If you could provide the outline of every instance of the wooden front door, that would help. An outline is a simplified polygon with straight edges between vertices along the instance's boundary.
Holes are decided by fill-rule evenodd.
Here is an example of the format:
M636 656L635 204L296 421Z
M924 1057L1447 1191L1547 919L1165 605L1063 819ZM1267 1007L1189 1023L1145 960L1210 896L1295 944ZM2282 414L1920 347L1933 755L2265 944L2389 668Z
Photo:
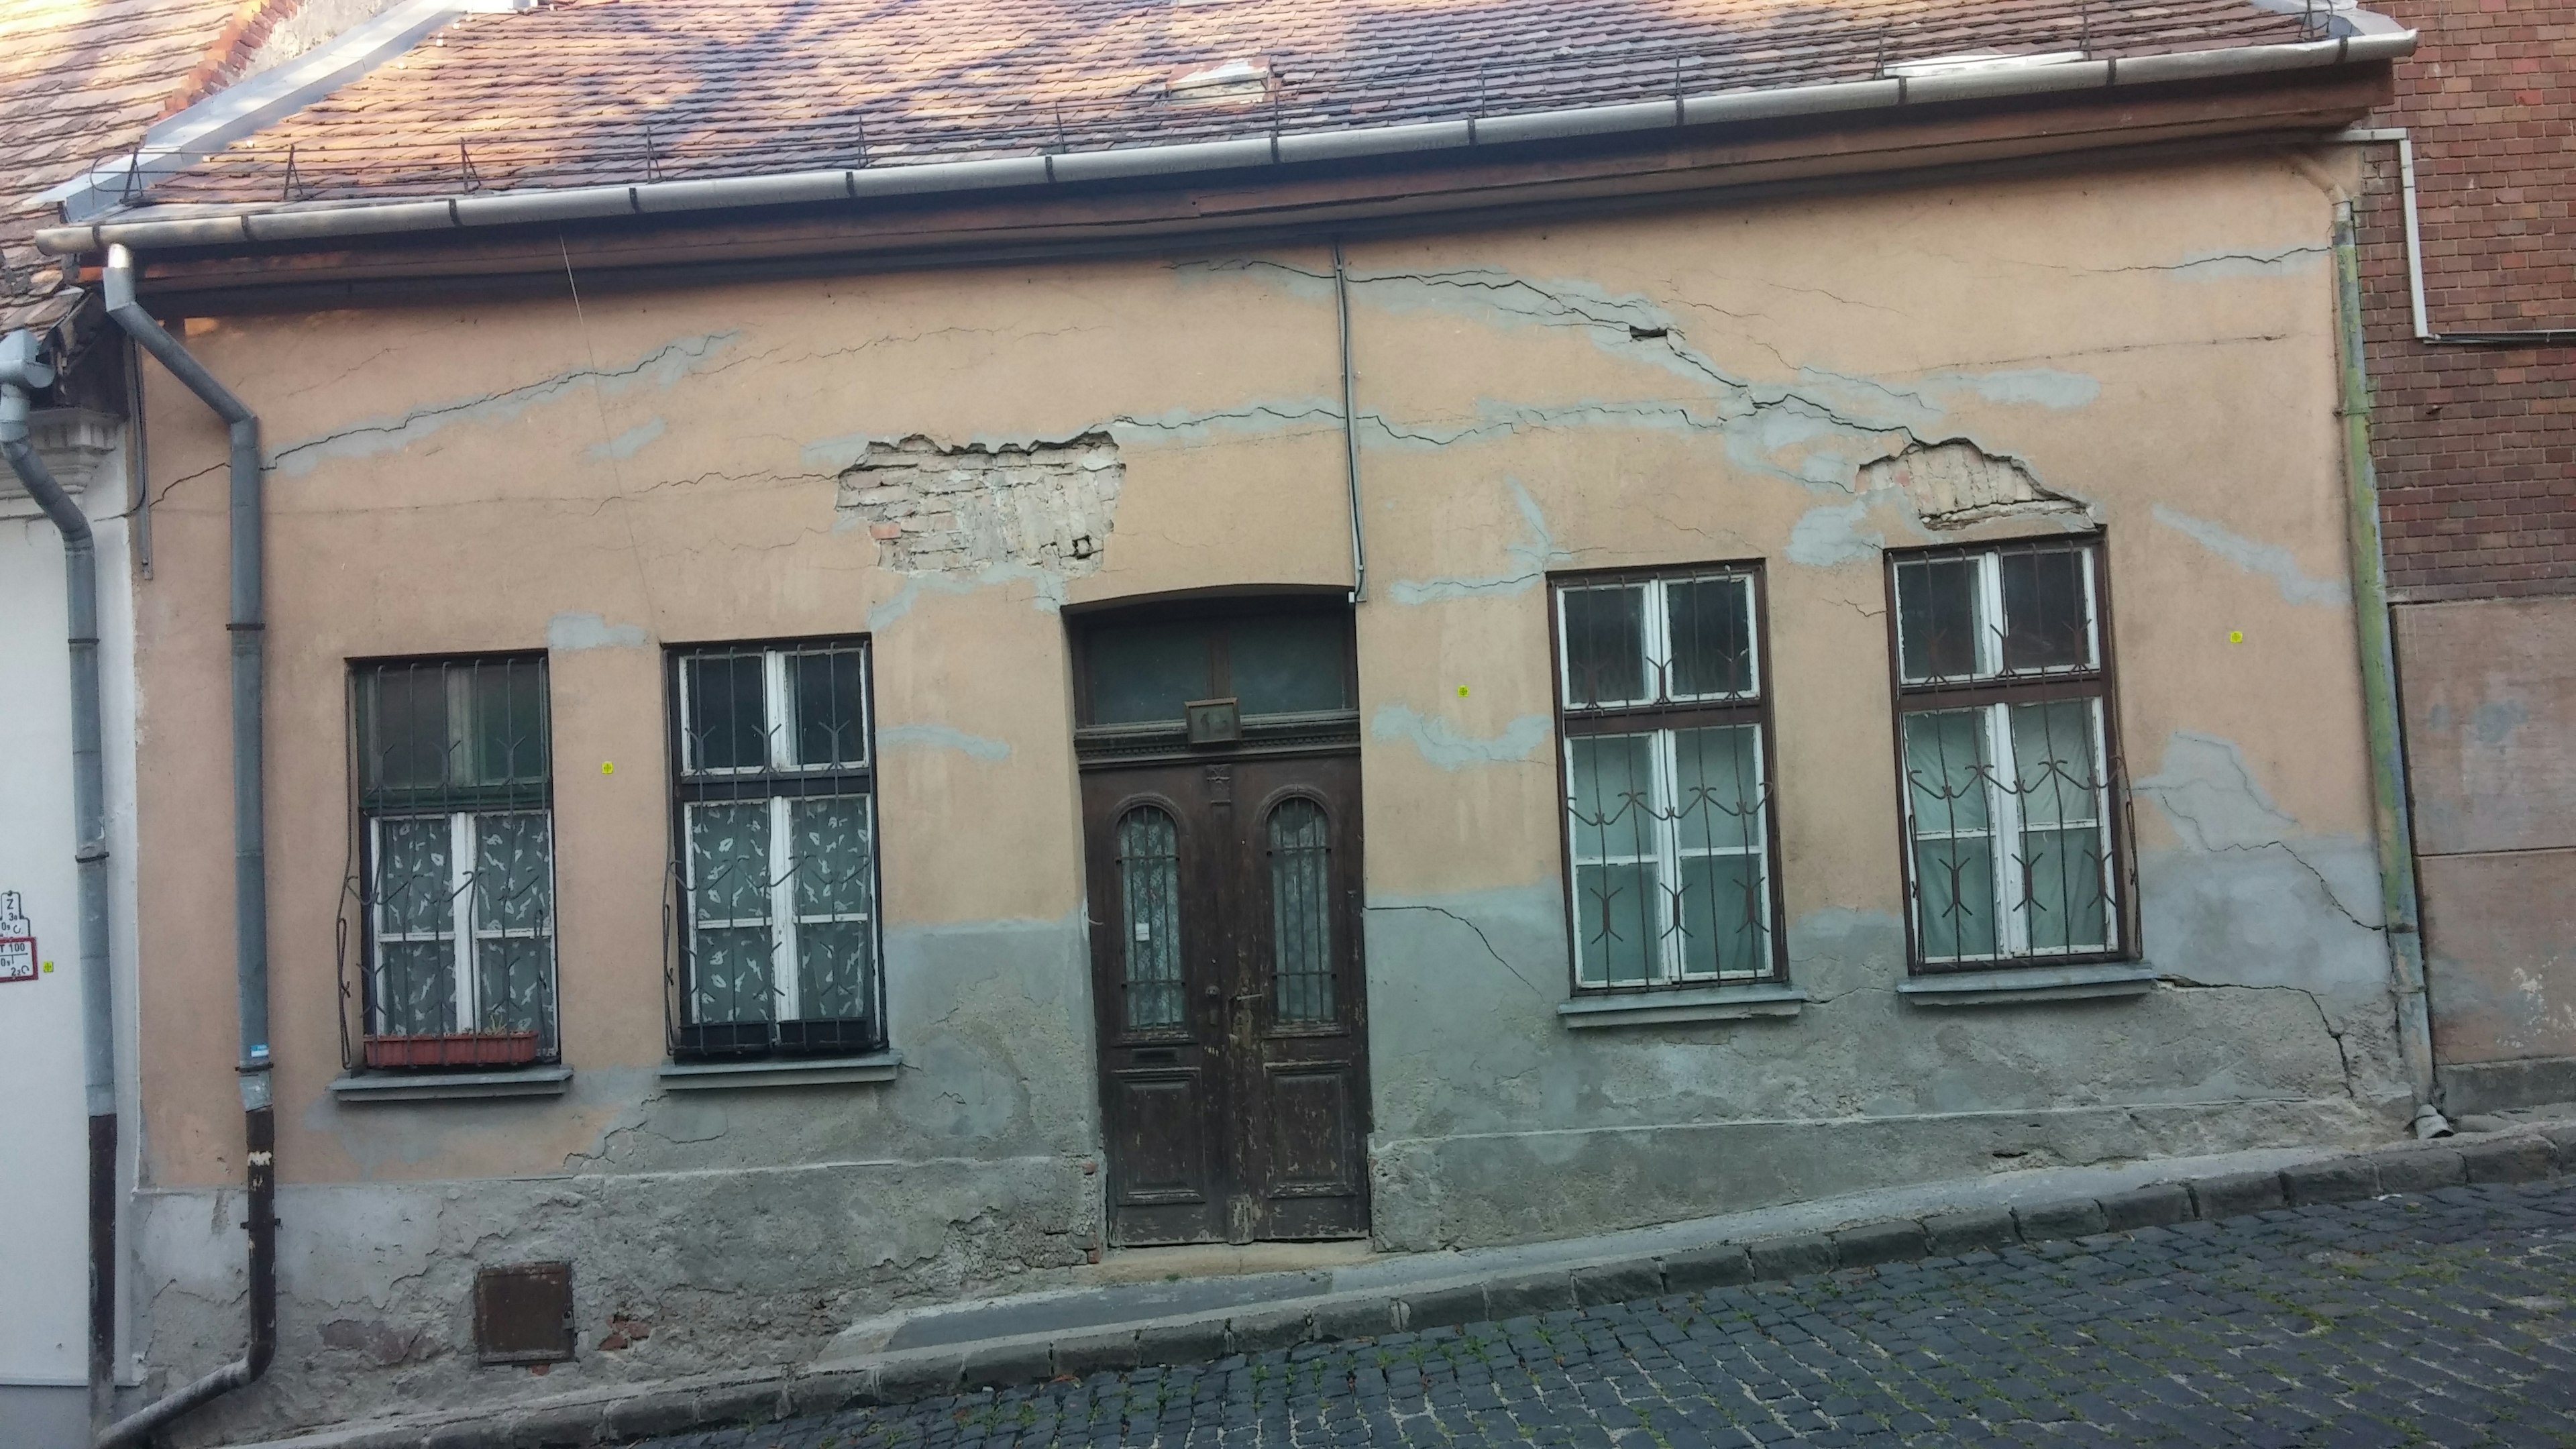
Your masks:
M1367 1235L1365 995L1360 964L1361 829L1357 754L1239 755L1086 770L1083 785L1112 1243L1123 1245L1354 1237Z

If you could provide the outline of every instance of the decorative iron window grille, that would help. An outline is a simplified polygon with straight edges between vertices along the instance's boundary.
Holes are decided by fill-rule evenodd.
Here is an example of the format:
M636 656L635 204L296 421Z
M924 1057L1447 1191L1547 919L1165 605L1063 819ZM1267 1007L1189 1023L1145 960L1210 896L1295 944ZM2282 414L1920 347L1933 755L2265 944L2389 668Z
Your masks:
M1756 563L1552 578L1574 985L1580 991L1785 981L1785 956L1778 931L1777 828L1771 805L1770 717L1762 633L1763 580Z
M1933 971L2119 959L2128 945L2124 834L2101 549L2097 540L2048 542L1890 554L1887 562L1910 937L1915 968Z
M842 1054L884 1047L867 645L857 640L689 647L673 651L676 950L669 985L672 1053L677 1057Z
M359 932L359 1052L348 1054L351 1067L486 1069L552 1059L557 1053L555 920L547 672L542 655L361 663L352 669L353 762L357 805L353 891ZM343 920L345 998L348 926Z

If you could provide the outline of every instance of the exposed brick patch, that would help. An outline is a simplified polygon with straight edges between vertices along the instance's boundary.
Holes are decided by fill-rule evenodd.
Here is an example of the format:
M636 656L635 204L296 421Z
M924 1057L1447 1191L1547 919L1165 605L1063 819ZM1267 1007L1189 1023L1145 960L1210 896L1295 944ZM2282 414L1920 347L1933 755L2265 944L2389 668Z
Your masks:
M175 114L238 79L243 70L277 24L297 12L302 0L242 0L217 30L202 57L185 74L160 111L161 118Z
M917 434L895 443L871 442L863 459L841 473L838 505L878 540L880 563L906 573L970 572L993 565L1023 565L1074 578L1098 571L1124 475L1116 443L1108 434L1093 431L1063 442L949 447Z
M2389 583L2396 599L2420 601L2576 593L2576 347L2488 348L2429 346L2414 341L2396 157L2374 147L2359 213L2367 356L2375 392L2374 436ZM2396 67L2396 98L2373 123L2408 126L2415 138L2428 306L2434 331L2446 333L2576 327L2576 9L2532 0L2471 5L2385 0L2372 7L2424 32L2419 51Z

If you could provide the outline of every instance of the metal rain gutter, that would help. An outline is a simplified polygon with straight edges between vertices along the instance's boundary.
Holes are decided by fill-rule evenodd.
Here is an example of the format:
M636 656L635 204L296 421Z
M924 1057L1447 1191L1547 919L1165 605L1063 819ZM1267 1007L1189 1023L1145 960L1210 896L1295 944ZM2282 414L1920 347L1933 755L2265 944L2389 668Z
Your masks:
M235 928L240 1057L237 1071L245 1117L249 1331L245 1355L106 1428L96 1441L97 1449L143 1443L155 1430L208 1401L251 1383L267 1371L276 1347L276 1230L263 804L263 685L264 661L262 471L257 417L136 302L132 255L119 245L111 249L103 280L108 315L227 423L230 447L230 569L231 719L234 796Z
M265 205L170 220L102 220L39 231L36 244L47 253L68 256L119 244L148 249L293 242L893 197L1245 169L1415 154L1590 135L1643 132L1793 117L1861 113L1910 106L2284 73L2390 59L2413 52L2418 34L2368 11L2336 11L2359 32L2315 41L1928 74L1764 90L1738 90L1658 100L1456 120L1307 132L1268 132L1235 139L1008 158L794 172L744 177L479 193L409 201Z
M55 380L32 333L22 328L0 339L0 454L60 533L64 547L71 688L72 772L88 1145L88 1198L90 1279L88 1376L93 1420L103 1419L114 1391L118 1121L115 1084L112 984L109 972L109 889L103 778L103 719L99 662L98 592L93 531L84 513L49 472L30 437L32 394Z

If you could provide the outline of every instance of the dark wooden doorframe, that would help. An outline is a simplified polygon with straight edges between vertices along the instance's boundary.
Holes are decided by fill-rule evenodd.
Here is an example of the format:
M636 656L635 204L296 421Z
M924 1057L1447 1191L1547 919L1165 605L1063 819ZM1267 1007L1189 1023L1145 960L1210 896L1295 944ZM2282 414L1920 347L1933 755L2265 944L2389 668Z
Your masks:
M1362 1237L1368 1233L1366 995L1360 936L1363 834L1356 749L1272 749L1203 752L1146 763L1085 765L1083 797L1111 1242L1121 1245Z

